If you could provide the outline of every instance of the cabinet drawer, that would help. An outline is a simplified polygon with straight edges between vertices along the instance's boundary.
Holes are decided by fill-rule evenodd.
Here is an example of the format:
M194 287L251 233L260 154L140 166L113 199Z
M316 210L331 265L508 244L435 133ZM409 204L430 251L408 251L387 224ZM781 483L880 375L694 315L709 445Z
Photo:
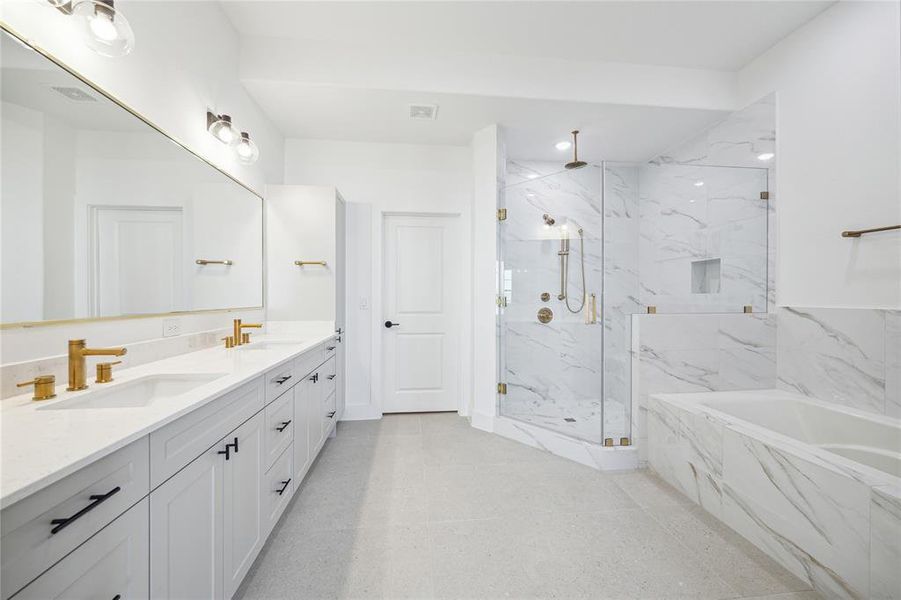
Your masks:
M295 487L295 482L293 478L293 446L289 446L278 458L266 474L266 478L264 492L265 496L264 505L264 516L266 520L264 527L264 535L268 536L272 529L278 521L292 497Z
M321 379L323 377L323 396L327 398L330 395L336 391L337 379L337 362L336 357L332 356L319 370Z
M108 599L138 600L149 598L149 534L148 501L146 497L51 568L16 595L16 600L85 599Z
M265 407L265 434L264 439L265 447L264 451L266 468L270 467L292 441L294 436L294 397L296 393L296 387L284 394L273 402Z
M144 437L68 476L56 483L3 510L0 516L2 574L2 597L6 599L43 571L62 558L149 493L149 476L148 439Z
M331 395L323 399L322 406L322 439L328 436L334 426L337 419L336 397L337 395L333 392Z
M155 488L201 454L224 436L263 408L264 395L262 378L258 378L215 400L150 434L150 455L151 489Z
M298 379L294 371L294 361L289 361L267 372L265 376L265 387L266 403L269 403L294 386Z

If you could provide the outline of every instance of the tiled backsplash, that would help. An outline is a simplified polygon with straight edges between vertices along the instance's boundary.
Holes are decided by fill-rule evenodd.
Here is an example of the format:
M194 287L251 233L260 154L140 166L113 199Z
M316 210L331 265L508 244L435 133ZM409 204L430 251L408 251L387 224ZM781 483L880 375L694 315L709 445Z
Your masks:
M778 340L777 345L778 387L855 408L901 418L901 310L784 307L777 309Z

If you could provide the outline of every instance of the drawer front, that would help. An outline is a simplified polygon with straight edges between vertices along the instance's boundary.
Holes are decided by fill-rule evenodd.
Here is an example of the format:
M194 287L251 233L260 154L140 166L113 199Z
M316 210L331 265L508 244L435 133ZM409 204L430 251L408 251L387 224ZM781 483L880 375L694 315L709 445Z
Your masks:
M336 391L337 381L337 362L336 357L332 356L332 358L328 359L324 365L319 369L320 375L323 379L323 394L326 398Z
M278 521L292 497L295 487L295 482L293 478L293 446L289 445L272 466L266 474L264 493L265 497L264 504L264 533L267 537Z
M288 390L292 388L298 379L294 369L294 361L290 361L267 372L265 376L266 400L267 404L275 399Z
M150 596L150 562L149 558L150 538L147 502L145 498L38 578L16 595L16 600L39 600L85 598L121 598L127 600L141 600Z
M172 423L150 434L150 457L151 489L155 488L205 451L227 434L264 407L263 378L258 378L180 418Z
M335 357L338 344L337 339L330 339L321 346L319 355L320 357L320 362L325 362L331 358Z
M46 569L65 556L149 493L149 461L148 438L144 437L68 476L56 483L3 510L0 520L2 529L0 556L2 563L2 598L6 599Z
M149 597L149 531L148 500L145 498L30 584L15 596L16 600L85 599L106 599L141 600Z
M322 439L328 436L335 425L337 419L336 398L336 394L332 393L331 395L323 399L322 406Z
M294 434L294 399L297 388L293 388L287 393L283 394L273 402L265 407L265 429L264 444L265 462L267 469L275 462L293 440Z

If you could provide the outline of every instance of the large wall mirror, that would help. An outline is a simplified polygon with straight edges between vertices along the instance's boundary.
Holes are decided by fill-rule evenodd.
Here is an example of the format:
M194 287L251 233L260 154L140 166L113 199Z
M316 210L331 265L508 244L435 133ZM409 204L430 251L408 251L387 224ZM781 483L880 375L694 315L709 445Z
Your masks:
M258 307L262 305L263 218L261 197L191 153L81 79L3 31L0 52L2 103L0 110L0 296L0 321L5 325L59 320L103 318L217 309Z

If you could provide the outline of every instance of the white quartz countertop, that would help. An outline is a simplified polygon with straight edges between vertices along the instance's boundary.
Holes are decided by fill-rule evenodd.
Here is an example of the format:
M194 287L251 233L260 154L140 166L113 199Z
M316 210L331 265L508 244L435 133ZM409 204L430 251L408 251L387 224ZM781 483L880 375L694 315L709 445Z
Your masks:
M266 335L256 335L252 345L229 349L220 346L180 355L130 368L114 371L114 381L107 384L93 384L93 365L89 365L89 389L79 392L65 392L66 381L57 381L57 399L39 402L31 401L31 393L3 400L0 406L0 507L4 508L192 411L264 373L268 370L336 337L332 330L317 333ZM64 410L47 410L50 405L100 390L112 390L117 386L147 375L216 373L222 376L180 395L156 401L145 406L124 408L75 408ZM279 343L248 351L253 345L267 341Z

